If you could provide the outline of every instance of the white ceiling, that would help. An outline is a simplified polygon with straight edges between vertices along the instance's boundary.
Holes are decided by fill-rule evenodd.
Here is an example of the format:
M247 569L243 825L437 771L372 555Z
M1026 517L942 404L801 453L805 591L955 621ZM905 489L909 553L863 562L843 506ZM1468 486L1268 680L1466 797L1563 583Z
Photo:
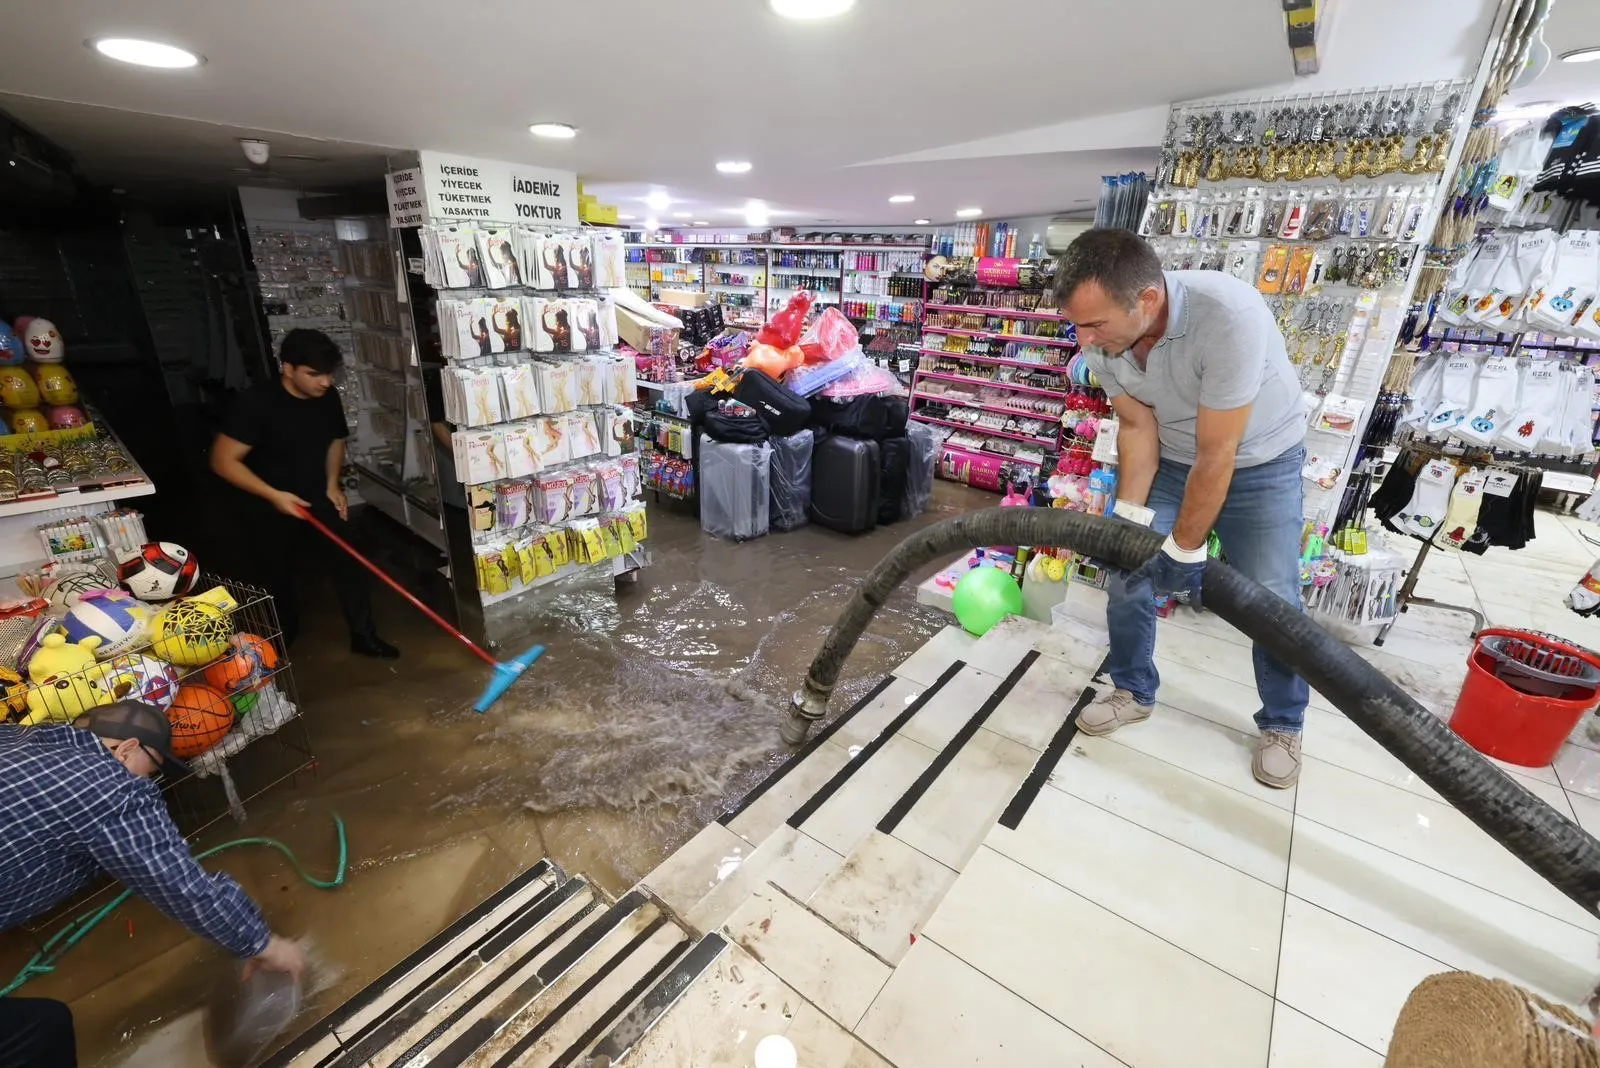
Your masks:
M781 21L759 0L340 0L281 0L259 5L193 0L48 0L7 26L6 61L0 65L0 107L64 146L93 178L123 182L170 177L253 184L233 139L254 135L274 142L273 178L315 188L382 171L385 152L423 147L576 170L591 190L643 219L643 196L664 189L691 217L725 225L736 222L748 197L768 202L774 222L901 225L921 216L947 222L958 207L981 207L989 217L1043 214L1093 202L1101 174L1152 166L1166 103L1285 85L1292 81L1279 0L1154 0L863 0L843 19L810 25ZM1338 0L1319 88L1463 75L1480 50L1493 0ZM193 71L153 71L112 63L83 47L86 39L114 35L152 38L199 51L208 63ZM539 120L569 121L582 131L572 142L537 141L525 128ZM750 175L720 176L712 165L730 157L754 162ZM284 160L288 152L326 157L321 164ZM890 193L915 193L916 203L890 206ZM1591 0L1556 0L1560 7L1600 7Z
M1589 47L1600 47L1600 0L1552 0L1552 6L1544 31L1544 39L1553 54L1551 65L1535 81L1508 94L1506 101L1507 106L1532 105L1537 102L1548 102L1554 106L1590 102L1600 103L1600 61L1585 63L1566 63L1559 60L1561 53Z

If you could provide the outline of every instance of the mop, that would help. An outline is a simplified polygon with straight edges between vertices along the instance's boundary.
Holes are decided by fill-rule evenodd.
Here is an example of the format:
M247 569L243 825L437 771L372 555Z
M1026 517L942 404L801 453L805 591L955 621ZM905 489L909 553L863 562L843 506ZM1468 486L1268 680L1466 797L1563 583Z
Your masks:
M485 713L545 651L543 645L536 645L507 662L500 662L430 608L360 553L326 525L308 512L302 510L301 516L317 530L385 583L447 633L455 637L476 656L491 666L494 671L488 685L473 706L476 713Z

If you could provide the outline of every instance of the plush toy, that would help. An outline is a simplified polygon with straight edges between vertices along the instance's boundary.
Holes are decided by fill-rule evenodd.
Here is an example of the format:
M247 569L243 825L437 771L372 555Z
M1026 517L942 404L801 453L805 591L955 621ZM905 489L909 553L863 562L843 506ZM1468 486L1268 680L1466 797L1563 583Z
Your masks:
M768 345L755 344L741 362L744 367L762 371L777 381L781 381L784 374L804 363L805 356L802 350L795 346L780 350Z
M15 367L0 368L0 402L13 409L33 409L42 402L36 382L24 369Z
M59 363L65 360L65 347L64 340L51 320L40 318L34 318L28 321L22 332L25 351L32 360L42 363Z
M30 369L45 403L52 406L75 405L79 398L78 390L74 379L64 366L57 364L39 364Z
M49 429L48 419L43 413L36 409L29 408L10 412L10 429L12 433L25 434L42 433Z
M44 638L41 646L27 664L28 675L33 684L27 695L28 715L21 720L24 725L55 721L69 723L86 709L111 702L111 694L100 686L94 651L101 641L98 637L88 637L70 644L62 634L50 634Z
M50 428L54 430L70 429L86 425L88 420L83 410L74 405L60 405L48 408L44 414Z

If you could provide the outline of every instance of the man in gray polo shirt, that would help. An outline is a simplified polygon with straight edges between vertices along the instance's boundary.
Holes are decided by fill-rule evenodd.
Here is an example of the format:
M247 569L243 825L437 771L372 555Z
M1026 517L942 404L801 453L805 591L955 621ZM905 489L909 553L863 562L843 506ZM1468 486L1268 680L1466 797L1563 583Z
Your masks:
M1260 294L1249 284L1218 272L1164 272L1151 246L1129 230L1093 229L1077 237L1057 265L1056 295L1063 313L1076 324L1080 343L1119 419L1117 499L1153 510L1152 528L1168 536L1161 551L1137 571L1115 575L1109 587L1110 676L1116 689L1092 701L1080 714L1079 730L1099 736L1149 718L1160 680L1154 664L1156 594L1187 593L1197 603L1208 535L1215 529L1228 563L1294 605L1300 604L1299 559L1303 527L1301 478L1305 421L1301 390L1276 322ZM1254 717L1260 734L1252 769L1257 780L1279 789L1294 786L1300 771L1300 736L1310 688L1295 672L1256 645L1252 656L1261 708Z

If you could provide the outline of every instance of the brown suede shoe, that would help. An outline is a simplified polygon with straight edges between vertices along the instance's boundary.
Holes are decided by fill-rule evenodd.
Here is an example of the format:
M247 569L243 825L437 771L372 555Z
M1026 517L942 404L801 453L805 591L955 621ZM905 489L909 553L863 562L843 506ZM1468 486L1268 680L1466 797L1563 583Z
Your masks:
M1301 734L1275 730L1265 730L1260 732L1258 744L1253 761L1253 773L1257 781L1274 788L1285 789L1292 787L1297 783L1301 768Z

